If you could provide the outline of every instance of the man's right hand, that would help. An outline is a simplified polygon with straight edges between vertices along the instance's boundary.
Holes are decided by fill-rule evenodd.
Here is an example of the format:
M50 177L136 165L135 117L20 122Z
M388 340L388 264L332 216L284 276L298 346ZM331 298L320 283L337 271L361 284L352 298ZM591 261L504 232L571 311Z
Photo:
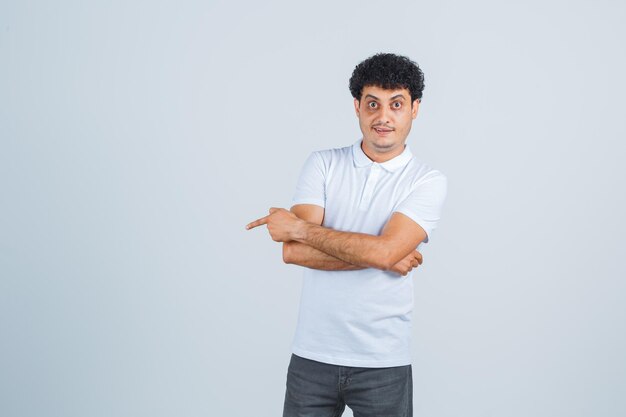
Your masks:
M395 272L405 277L412 269L417 267L422 264L423 260L422 254L416 250L415 250L393 266L389 271Z

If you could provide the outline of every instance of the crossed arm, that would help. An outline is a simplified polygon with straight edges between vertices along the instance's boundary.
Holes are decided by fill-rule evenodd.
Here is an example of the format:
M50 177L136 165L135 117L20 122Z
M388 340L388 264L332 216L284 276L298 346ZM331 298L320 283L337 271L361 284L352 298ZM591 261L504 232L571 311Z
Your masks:
M360 233L338 231L321 226L325 209L314 205L295 205L291 212L284 209L270 208L270 214L247 225L247 230L266 223L273 240L283 243L283 258L286 263L292 263L316 269L335 270L353 270L371 267L383 270L389 270L404 275L422 262L422 255L414 249L425 239L426 233L417 223L401 213L394 213L379 236Z
M297 241L283 242L283 259L285 263L298 265L321 270L338 270L340 271L365 269L365 267L352 264L330 255L320 250L313 247ZM307 204L296 205L291 208L291 212L301 219L310 222L314 224L321 225L324 215L324 210L321 206Z

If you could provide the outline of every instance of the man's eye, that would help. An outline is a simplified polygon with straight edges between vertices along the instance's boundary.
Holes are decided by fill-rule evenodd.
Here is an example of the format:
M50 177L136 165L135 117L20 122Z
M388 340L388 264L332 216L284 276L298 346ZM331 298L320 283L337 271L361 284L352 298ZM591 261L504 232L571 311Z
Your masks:
M372 109L377 107L377 103L375 102L372 102L368 103L369 107L372 108Z
M392 104L394 108L399 108L401 107L401 103L399 102L395 102Z

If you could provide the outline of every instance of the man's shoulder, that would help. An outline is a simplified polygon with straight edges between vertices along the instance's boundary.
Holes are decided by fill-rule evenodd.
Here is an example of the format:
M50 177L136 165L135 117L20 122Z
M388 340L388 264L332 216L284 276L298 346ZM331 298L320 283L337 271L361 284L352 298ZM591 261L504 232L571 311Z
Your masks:
M436 180L440 180L445 182L447 179L446 175L440 170L432 167L432 166L419 159L414 155L413 155L409 164L410 169L412 170L414 183L425 181Z
M334 148L329 148L318 150L311 152L311 155L320 159L325 163L338 163L352 159L352 145L347 146Z
M348 145L348 146L329 148L314 151L314 153L317 153L325 155L341 155L350 154L352 151L352 146L354 145Z

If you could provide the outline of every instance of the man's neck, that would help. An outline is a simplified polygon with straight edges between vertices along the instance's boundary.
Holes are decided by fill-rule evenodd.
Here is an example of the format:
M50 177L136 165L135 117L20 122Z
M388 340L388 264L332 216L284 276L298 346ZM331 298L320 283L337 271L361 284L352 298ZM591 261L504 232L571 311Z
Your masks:
M402 153L406 147L406 144L404 144L397 149L387 152L380 153L370 149L366 146L364 140L361 143L361 148L364 153L368 158L374 162L379 163L383 163L388 161L394 158Z

